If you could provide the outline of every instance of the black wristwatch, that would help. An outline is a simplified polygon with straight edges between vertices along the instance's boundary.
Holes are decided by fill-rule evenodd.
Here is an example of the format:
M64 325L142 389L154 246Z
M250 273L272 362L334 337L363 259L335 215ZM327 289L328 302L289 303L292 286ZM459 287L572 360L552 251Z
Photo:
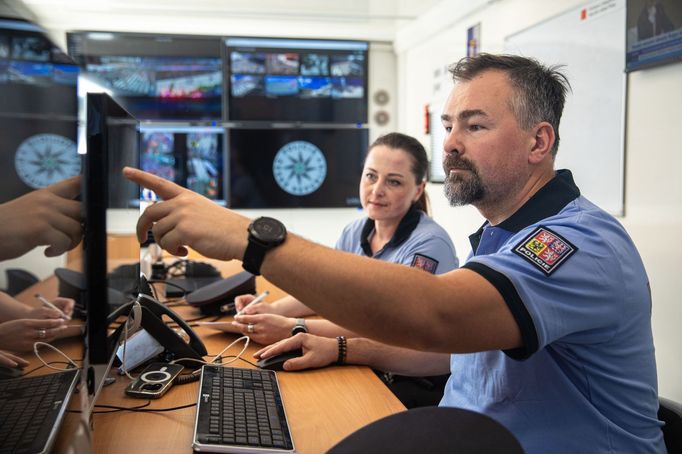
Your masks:
M307 325L306 324L305 319L301 318L297 318L295 326L293 327L291 332L291 336L293 336L299 333L308 333Z
M285 241L287 233L285 226L278 220L268 217L259 217L252 222L248 228L248 244L243 257L243 268L247 271L255 275L260 275L260 268L267 251L281 244Z

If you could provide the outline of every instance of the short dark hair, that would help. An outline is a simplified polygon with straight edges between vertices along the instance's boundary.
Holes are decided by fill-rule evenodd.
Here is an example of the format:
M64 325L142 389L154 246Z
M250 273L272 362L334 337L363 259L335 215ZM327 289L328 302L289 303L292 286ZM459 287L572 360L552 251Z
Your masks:
M392 149L398 149L406 152L413 158L412 163L411 170L415 178L417 185L421 184L427 177L427 173L429 166L427 155L423 145L414 137L397 132L391 132L377 138L369 147L368 154L374 147L382 145ZM419 199L416 203L417 207L429 215L429 203L426 191L424 191Z
M560 70L562 66L546 66L534 59L513 55L499 55L483 53L476 56L464 58L449 67L454 83L462 80L469 81L479 74L489 70L497 70L506 73L511 83L514 93L510 102L510 108L516 117L520 127L526 130L540 122L546 121L553 127L556 139L551 151L552 157L556 156L559 145L559 126L565 102L566 94L571 88L568 79Z

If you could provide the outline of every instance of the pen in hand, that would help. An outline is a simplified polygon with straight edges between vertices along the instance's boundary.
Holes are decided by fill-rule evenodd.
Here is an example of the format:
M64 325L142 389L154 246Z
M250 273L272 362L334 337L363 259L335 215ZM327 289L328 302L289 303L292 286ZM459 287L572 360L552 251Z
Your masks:
M236 315L241 315L246 308L251 305L260 303L262 301L269 295L269 291L267 290L266 290L255 298L249 303L245 306L243 307L241 311L238 311Z
M71 320L71 317L64 313L63 311L48 300L38 293L37 292L34 296L39 300L40 300L43 305L59 312L60 313L62 318L66 320Z

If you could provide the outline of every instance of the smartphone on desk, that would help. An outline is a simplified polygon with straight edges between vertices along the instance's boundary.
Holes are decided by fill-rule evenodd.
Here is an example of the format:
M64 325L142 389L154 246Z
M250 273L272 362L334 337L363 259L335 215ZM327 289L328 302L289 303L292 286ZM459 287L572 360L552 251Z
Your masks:
M185 368L181 365L156 362L146 367L139 376L126 388L125 393L132 397L148 399L153 399L160 398L171 386L177 375Z

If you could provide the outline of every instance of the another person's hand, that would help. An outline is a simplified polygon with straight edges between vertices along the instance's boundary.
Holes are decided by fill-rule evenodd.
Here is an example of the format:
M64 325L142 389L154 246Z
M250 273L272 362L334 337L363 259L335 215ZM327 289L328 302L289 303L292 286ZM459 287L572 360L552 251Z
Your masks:
M2 222L0 229L0 241L3 246L0 250L0 261L20 256L38 246L48 246L45 251L45 256L52 257L60 255L76 246L80 243L82 235L81 222L81 203L73 199L80 193L80 177L72 177L43 189L37 190L0 205L0 218Z
M62 318L62 314L52 308L43 306L30 310L25 318L32 319L57 319ZM70 298L57 297L50 302L60 309L64 314L70 318L72 317L75 304L74 300Z
M163 200L147 208L138 221L137 228L138 241L143 242L146 238L147 232L151 227L157 243L171 254L185 256L188 252L186 245L204 256L223 260L242 259L247 243L247 228L250 223L249 219L235 213L198 194L157 176L127 166L123 171L125 177L145 188L152 190Z
M29 362L20 357L5 351L0 350L0 365L9 367L18 368L23 368L27 366Z
M3 349L20 352L26 351L30 351L33 347L34 342L51 342L61 334L67 327L63 319L18 319L0 323L0 344Z
M273 314L242 315L235 316L235 321L232 322L241 332L255 342L263 345L267 345L280 340L291 336L291 332L295 325L296 319ZM262 304L256 304L257 307Z
M335 363L338 357L338 341L334 338L321 337L309 334L300 333L290 338L285 339L262 349L253 354L255 358L262 359L268 358L295 349L302 348L303 352L303 356L285 361L283 367L285 371L293 371L314 368L320 368Z
M282 315L277 312L277 303L258 303L250 305L250 304L257 296L250 294L246 294L235 297L235 308L238 313L242 313L242 315L269 314L273 314Z

